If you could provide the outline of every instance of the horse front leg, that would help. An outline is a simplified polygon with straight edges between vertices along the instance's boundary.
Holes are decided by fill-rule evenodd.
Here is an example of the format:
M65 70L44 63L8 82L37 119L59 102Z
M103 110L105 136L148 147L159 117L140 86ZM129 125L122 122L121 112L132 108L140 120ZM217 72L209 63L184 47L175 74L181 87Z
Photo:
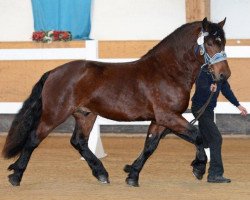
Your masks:
M129 185L137 187L139 186L138 180L139 182L139 174L148 158L151 156L156 149L158 145L161 138L170 132L169 130L165 130L165 127L161 126L158 125L152 122L149 127L143 150L139 157L134 161L132 165L126 165L124 168L124 170L127 174L128 172L128 177L126 179L126 183Z
M193 175L199 180L201 180L206 171L207 156L204 150L204 146L203 143L199 130L194 127L190 124L190 128L187 130L190 130L181 134L176 132L173 133L175 134L179 137L189 142L194 144L196 147L196 154L195 158L191 163L192 168L193 166ZM190 134L188 134L188 132L193 134L193 136ZM196 136L196 140L195 138Z
M159 123L165 123L167 127L169 127L173 132L175 134L181 138L195 145L196 147L196 154L195 158L192 162L191 165L193 168L193 175L199 180L203 179L202 178L205 173L206 169L207 157L204 148L202 137L198 129L193 125L192 125L184 118L180 115L172 114L167 116L164 119L160 118Z

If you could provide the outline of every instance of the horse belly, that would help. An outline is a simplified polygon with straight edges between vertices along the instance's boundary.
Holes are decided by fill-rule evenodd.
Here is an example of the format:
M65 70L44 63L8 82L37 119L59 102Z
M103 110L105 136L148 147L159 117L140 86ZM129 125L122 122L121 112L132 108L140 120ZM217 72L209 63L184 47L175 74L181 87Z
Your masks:
M92 98L86 107L93 112L97 114L106 118L118 121L140 121L151 120L154 118L153 111L148 101L143 98L139 96L141 95L137 95L130 93L126 93L118 94L114 92L104 92L102 91L100 95L97 97Z

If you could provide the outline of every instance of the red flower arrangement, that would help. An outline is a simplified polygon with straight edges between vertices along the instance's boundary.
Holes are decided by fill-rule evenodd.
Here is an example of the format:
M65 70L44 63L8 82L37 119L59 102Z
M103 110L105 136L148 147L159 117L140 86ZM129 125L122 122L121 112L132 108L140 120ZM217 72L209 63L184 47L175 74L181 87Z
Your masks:
M72 40L72 36L70 32L68 31L35 31L37 32L33 32L32 39L34 41L38 42L49 43L53 41L68 41Z

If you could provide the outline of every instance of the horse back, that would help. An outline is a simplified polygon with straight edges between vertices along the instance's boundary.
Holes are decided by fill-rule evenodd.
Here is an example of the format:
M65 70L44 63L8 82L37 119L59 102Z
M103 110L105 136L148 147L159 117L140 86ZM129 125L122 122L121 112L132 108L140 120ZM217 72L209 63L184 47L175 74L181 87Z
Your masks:
M93 91L89 91L87 95L82 97L86 102L86 96L88 101L84 105L93 112L95 112L102 116L110 118L116 120L120 121L143 120L148 120L153 118L153 109L151 104L146 97L143 88L141 88L141 74L143 74L143 71L137 61L133 62L125 63L105 63L89 61L85 64L86 72L86 76L82 78L81 82L80 87L84 87L87 89L91 88Z

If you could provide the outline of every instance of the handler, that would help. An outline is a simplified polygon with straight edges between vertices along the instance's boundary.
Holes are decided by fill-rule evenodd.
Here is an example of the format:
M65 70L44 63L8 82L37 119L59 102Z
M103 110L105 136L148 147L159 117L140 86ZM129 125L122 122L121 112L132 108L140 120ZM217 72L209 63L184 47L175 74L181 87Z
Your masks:
M247 116L247 109L240 105L232 90L231 89L229 84L227 80L222 80L216 83L214 83L212 76L209 72L207 66L202 69L202 70L196 82L196 87L195 92L192 98L192 105L191 109L193 114L195 117L198 115L197 111L205 104L210 95L213 90L214 94L209 104L206 109L202 115L198 120L199 125L199 129L203 139L205 148L210 148L210 168L209 166L207 181L213 183L229 183L232 181L228 178L223 177L224 170L223 165L221 151L222 142L222 138L221 134L216 125L214 121L214 108L216 107L217 101L220 91L231 103L237 107L243 116Z

